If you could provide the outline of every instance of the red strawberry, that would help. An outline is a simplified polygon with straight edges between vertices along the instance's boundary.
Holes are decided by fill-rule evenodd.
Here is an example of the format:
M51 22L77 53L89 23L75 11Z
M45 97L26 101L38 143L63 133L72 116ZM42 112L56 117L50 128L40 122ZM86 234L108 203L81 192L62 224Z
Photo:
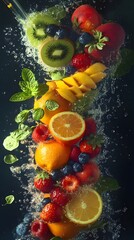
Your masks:
M70 155L70 157L69 158L74 161L78 162L78 157L81 152L79 147L75 145L72 147L72 149Z
M42 219L47 222L58 222L62 220L63 212L61 207L57 204L53 202L54 203L49 203L46 205L45 206L42 211L40 215L41 219Z
M68 202L70 198L69 197L60 187L56 187L51 191L50 196L51 200L61 206L65 206Z
M47 224L43 221L39 219L37 219L33 221L31 225L31 233L33 237L36 237L40 239L48 240L50 239L52 235L49 229Z
M69 175L67 176L66 176L62 179L61 184L64 190L66 190L68 192L75 192L78 188L80 184L79 180L78 179L75 175Z
M71 19L71 20L73 24L74 29L79 29L85 32L90 32L102 23L102 19L100 15L96 10L96 9L91 6L87 4L86 4L79 6L73 13Z
M91 136L87 139L81 141L79 147L80 145L80 148L81 152L88 153L90 156L90 158L94 158L95 157L100 153L101 149L101 145L104 141L102 137L102 135L89 135Z
M98 27L97 27L93 33L96 42L91 46L89 43L88 51L90 55L91 56L92 56L94 60L99 61L104 61L113 60L116 56L117 55L120 48L123 44L125 40L125 32L121 25L116 23L104 23L106 24L102 24ZM87 52L87 48L86 47L85 52Z
M39 190L44 193L49 193L52 189L54 185L54 182L51 176L45 172L41 172L43 173L37 175L34 180L34 184L35 188Z
M90 163L85 164L83 168L83 171L76 173L76 175L79 180L81 184L87 184L85 183L91 184L97 182L100 176L100 172L99 168L97 164L93 162L88 162Z
M41 124L38 125L38 127L37 125L33 131L32 136L33 141L37 142L36 143L44 141L48 138L49 134L50 134L48 129L45 125Z
M72 66L76 68L78 70L83 71L88 68L91 64L91 59L88 54L84 53L77 53L79 54L75 54L72 59Z
M96 123L94 119L90 117L90 118L85 119L85 121L86 127L84 136L89 136L91 134L96 134Z

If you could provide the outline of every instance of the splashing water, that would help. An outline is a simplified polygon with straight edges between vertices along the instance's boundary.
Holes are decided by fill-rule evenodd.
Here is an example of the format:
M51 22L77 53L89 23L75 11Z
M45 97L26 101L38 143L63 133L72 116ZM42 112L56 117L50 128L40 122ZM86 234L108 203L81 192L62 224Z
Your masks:
M99 86L99 93L91 108L89 109L89 113L92 114L96 121L97 122L98 132L103 134L105 137L105 142L104 149L102 153L97 160L101 170L103 174L111 175L107 163L112 157L115 150L115 145L119 146L115 141L115 139L111 139L109 135L108 137L105 132L107 124L109 124L113 116L123 104L120 100L120 92L122 89L119 89L118 84L115 79L110 79L106 78ZM10 169L14 177L15 177L20 181L23 194L23 199L20 203L20 210L25 211L32 212L33 217L38 217L39 215L38 208L40 203L43 198L43 194L37 192L33 185L33 178L35 174L34 163L34 155L35 147L32 141L24 141L23 145L25 146L25 151L22 151L21 156L22 158L26 159L26 163L16 167L12 166ZM28 66L37 71L38 68L38 77L44 80L45 76L45 72L40 64L36 50L30 47L23 30L20 22L17 26L4 29L5 40L5 44L3 47L7 55L12 55L15 62L20 64L21 68ZM113 207L113 204L110 193L106 193L103 197L104 203L104 209L103 213L102 218L106 219L109 224L102 230L103 239L111 240L115 240L119 239L122 227L116 218L116 212ZM69 1L62 2L62 3L68 12L69 8L74 8L82 3L82 1L76 1L73 4ZM19 237L14 234L14 239L19 240L32 240L32 238L29 234L23 237ZM92 239L99 240L99 233L94 229ZM116 97L116 108L113 104L113 96ZM109 150L109 146L114 146L110 153ZM126 110L124 108L124 117L127 116ZM19 43L21 39L21 52L20 50ZM48 3L50 4L55 2L53 0ZM118 212L123 213L123 210L118 210ZM14 40L19 42L15 45ZM29 12L34 12L31 8ZM114 134L115 129L111 129ZM111 160L115 164L116 160ZM122 136L120 138L123 144ZM126 86L122 84L122 88ZM23 104L21 107L23 108Z

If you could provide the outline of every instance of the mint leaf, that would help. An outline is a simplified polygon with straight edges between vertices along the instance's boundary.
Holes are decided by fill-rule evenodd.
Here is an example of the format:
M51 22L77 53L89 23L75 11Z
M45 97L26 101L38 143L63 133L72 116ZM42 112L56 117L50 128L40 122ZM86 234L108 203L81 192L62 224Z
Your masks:
M5 205L8 204L12 204L14 202L15 198L13 195L8 195L10 196L6 196L5 199L6 202Z
M18 123L22 123L27 120L28 116L30 111L28 110L24 110L20 112L15 118L15 122Z
M72 107L72 111L79 113L81 115L83 115L88 112L90 106L94 100L98 93L98 92L97 88L96 90L92 90L88 92L81 98L74 103L73 103Z
M121 57L118 62L117 62L117 67L115 66L116 68L115 73L114 71L113 76L119 78L117 77L121 77L123 76L129 72L132 66L134 66L134 50L125 48L124 48L120 51ZM118 64L118 63L120 60L120 64Z
M27 94L23 92L17 92L19 93L15 93L15 94L11 96L9 100L12 102L19 102L27 100L31 98L33 96L31 94Z
M48 90L49 88L46 84L42 83L44 84L39 83L38 85L38 89L37 96L40 97L46 93Z
M18 135L17 138L19 141L27 139L27 137L29 137L32 132L32 131L31 127L28 126L23 124L19 124L18 129L17 131L16 129L16 134Z
M98 192L101 194L104 192L110 191L114 191L119 189L120 188L118 183L117 180L111 177L105 176L100 177L100 180L95 184L95 188L97 191Z
M35 77L34 73L29 69L27 68L23 68L22 71L22 79L25 81L35 81L36 80Z
M4 139L3 144L4 148L8 150L9 151L11 151L17 148L18 148L19 145L19 141L11 136L8 136Z
M38 82L36 81L31 81L27 82L25 81L21 81L20 80L19 85L22 91L30 95L31 93L31 96L36 96L38 91Z
M18 162L18 158L15 156L11 154L7 155L4 157L4 162L7 164L12 164L16 162L17 160Z
M55 101L53 100L47 100L46 103L46 107L49 111L53 111L59 108L59 104Z
M32 116L35 121L39 121L44 115L44 110L41 108L36 108L38 109L34 109L32 113Z

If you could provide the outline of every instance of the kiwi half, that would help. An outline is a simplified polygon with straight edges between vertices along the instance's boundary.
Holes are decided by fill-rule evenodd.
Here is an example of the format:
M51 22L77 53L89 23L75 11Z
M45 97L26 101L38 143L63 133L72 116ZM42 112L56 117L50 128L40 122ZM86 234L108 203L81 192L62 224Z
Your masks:
M29 42L33 47L38 48L41 43L42 45L42 43L47 36L46 31L46 27L50 24L58 24L57 20L56 20L44 12L36 12L36 13L29 15L28 20L27 18L26 25L24 27L26 33L27 39L28 37Z
M62 67L68 64L72 58L72 57L74 54L74 48L73 44L70 40L66 39L57 39L57 40L53 38L53 39L42 44L42 45L39 52L40 56L41 59L43 63L51 67Z

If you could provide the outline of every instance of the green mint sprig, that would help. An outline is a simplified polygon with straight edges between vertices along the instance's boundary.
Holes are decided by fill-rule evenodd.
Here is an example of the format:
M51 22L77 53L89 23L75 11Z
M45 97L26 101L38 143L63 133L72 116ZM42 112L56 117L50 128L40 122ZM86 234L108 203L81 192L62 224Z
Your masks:
M18 114L17 115L15 118L15 122L19 124L19 123L23 123L27 120L31 113L33 120L38 121L42 118L44 114L44 110L41 108L36 108L38 109L23 110Z
M33 97L38 97L42 95L48 90L48 87L45 83L43 87L42 84L38 83L38 82L35 77L34 73L29 69L27 68L23 68L22 71L22 81L19 81L19 85L21 90L21 92L16 93L11 96L10 99L11 102L19 102L27 100Z
M5 138L3 142L3 144L4 148L8 150L9 151L11 151L19 147L19 145L20 141L24 140L28 138L32 132L32 128L28 126L21 123L21 124L18 125L18 129L10 133L10 135Z
M73 111L78 113L83 116L88 112L90 106L93 102L95 98L96 98L98 94L98 90L96 89L94 90L92 90L88 92L81 98L74 103L73 102L72 111Z

